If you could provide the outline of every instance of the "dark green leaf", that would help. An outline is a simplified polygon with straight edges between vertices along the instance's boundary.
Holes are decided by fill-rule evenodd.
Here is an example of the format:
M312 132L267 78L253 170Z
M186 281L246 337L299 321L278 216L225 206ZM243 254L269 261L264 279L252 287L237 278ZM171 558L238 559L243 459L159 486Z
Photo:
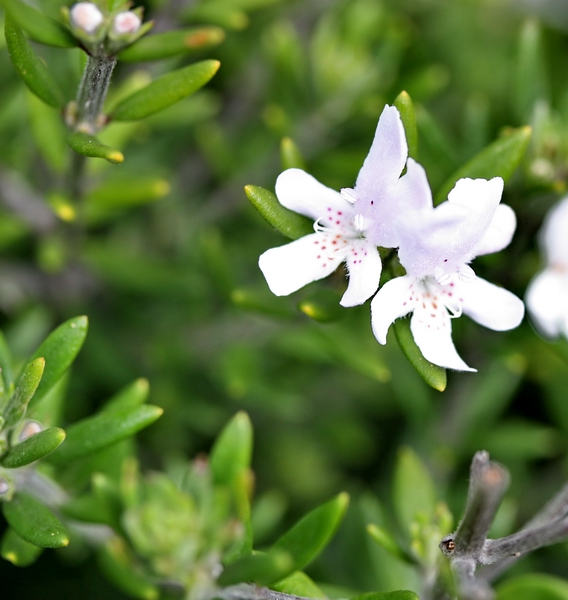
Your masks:
M313 222L305 217L294 212L282 206L277 199L274 193L259 186L248 185L244 187L248 198L264 219L278 231L290 239L294 240L314 232Z
M76 40L64 26L40 12L28 4L19 0L0 0L0 2L5 12L17 26L25 31L32 40L45 44L61 47L72 47L78 45Z
M118 60L128 62L137 62L158 60L175 56L179 54L200 50L218 45L224 40L225 36L224 30L218 27L211 26L172 31L146 36L119 53Z
M271 549L289 552L294 562L294 567L291 571L302 569L318 555L328 543L344 517L349 501L349 496L345 493L341 493L333 499L313 510L300 520L280 538L276 542Z
M291 138L286 137L282 139L280 147L280 153L282 168L285 170L291 168L297 168L305 170L305 162L298 148Z
M9 349L6 342L4 334L0 330L0 363L1 375L4 383L7 388L14 382L13 374L12 361L12 357Z
M39 357L29 363L25 368L17 384L14 392L8 403L4 413L5 425L8 428L12 427L22 419L26 412L28 405L36 392L43 375L45 367L45 358Z
M20 537L31 544L45 548L57 548L67 546L69 542L69 536L65 527L45 505L33 497L23 492L17 492L10 502L4 502L2 506L4 515L8 523Z
M247 556L226 566L223 572L219 578L218 583L223 586L236 584L245 581L249 581L254 582L259 585L269 585L285 576L293 570L293 558L286 552L272 551L268 553L258 552L254 554Z
M163 412L161 408L150 405L142 405L137 407L105 411L76 423L68 428L66 442L50 455L50 461L58 464L66 462L91 453L132 435L151 424L161 416Z
M62 324L49 335L34 354L32 359L41 357L45 358L45 368L42 379L30 403L30 407L38 402L59 380L72 363L82 346L86 337L88 325L88 320L86 316L80 316L71 319Z
M164 75L141 90L133 94L118 104L111 116L114 120L123 121L142 119L166 108L195 92L209 81L216 73L221 63L215 60L205 60Z
M511 131L498 139L488 146L455 172L443 185L435 196L435 204L439 204L445 200L457 181L462 178L479 178L490 179L498 176L507 181L520 163L527 148L531 135L531 128L526 126Z
M509 580L500 585L497 589L496 600L568 600L568 582L555 576L544 574L525 574Z
M10 562L14 565L20 567L25 567L34 563L43 550L41 547L30 543L21 538L12 528L7 528L2 539L0 553L2 557Z
M406 446L399 450L397 463L394 477L393 496L393 503L400 525L408 530L418 514L424 514L429 518L433 517L436 508L437 496L435 486L427 469L415 452Z
M42 458L57 448L65 440L65 432L62 428L53 427L44 430L33 435L16 445L12 446L7 454L0 461L2 466L6 468L16 468L24 466Z
M394 106L398 109L404 126L409 152L409 156L415 159L417 158L418 150L418 136L416 116L414 105L409 95L406 91L402 91L397 97L394 102Z
M5 34L7 47L10 58L18 74L30 91L47 104L56 108L62 108L65 104L62 93L44 64L32 49L23 33L9 17L5 14Z
M445 369L426 360L415 342L410 329L410 323L408 319L397 319L393 325L395 334L400 347L408 360L427 384L438 391L444 391L447 384L447 378Z
M98 158L102 158L114 164L121 164L124 160L124 156L119 150L112 148L102 143L95 137L82 132L73 132L67 136L67 142L73 151L84 156Z
M235 415L231 421L227 424L217 439L211 451L210 460L210 465L214 480L216 484L232 485L236 477L250 466L253 438L252 426L248 415L241 411Z
M400 591L384 592L370 592L358 595L349 600L420 600L418 595L414 592L406 590L398 590Z

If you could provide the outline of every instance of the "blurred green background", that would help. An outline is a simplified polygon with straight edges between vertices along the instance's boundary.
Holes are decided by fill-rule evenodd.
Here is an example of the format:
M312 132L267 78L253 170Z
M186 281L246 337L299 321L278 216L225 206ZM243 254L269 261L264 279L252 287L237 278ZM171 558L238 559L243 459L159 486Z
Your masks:
M242 187L250 183L272 189L281 169L280 140L290 136L302 154L309 172L334 189L351 186L367 152L382 108L405 89L417 105L420 156L434 193L452 172L508 128L531 124L534 136L521 168L506 185L504 199L517 213L518 229L512 244L500 254L478 259L473 266L478 274L522 296L541 263L535 237L546 211L564 194L568 176L568 12L562 1L468 0L218 0L224 10L207 10L208 2L158 1L143 3L157 31L203 22L225 27L227 37L219 46L190 56L144 64L118 63L109 99L146 73L155 76L200 58L217 58L222 66L209 85L192 97L138 124L112 125L102 135L125 153L124 165L91 164L90 186L109 180L117 190L139 183L156 190L142 205L97 214L80 236L48 208L68 158L41 129L56 113L31 97L15 74L4 47L0 53L0 324L16 355L25 358L56 324L77 314L89 315L90 332L69 381L65 422L89 415L120 387L141 376L151 381L151 402L165 408L164 417L137 437L143 468L164 470L205 450L226 421L241 408L249 412L255 431L254 469L262 545L309 508L344 489L354 495L350 511L336 539L309 572L316 580L359 591L412 587L412 580L364 532L367 522L381 523L405 536L392 511L392 475L400 446L409 446L429 465L440 494L458 519L466 498L468 465L475 450L484 449L510 469L513 483L496 521L495 536L511 533L568 480L568 343L543 341L527 321L516 331L496 334L462 318L453 322L457 350L478 374L450 373L445 393L429 390L402 355L393 336L385 348L376 343L369 326L369 305L340 311L331 322L317 323L297 308L301 301L338 299L346 282L342 271L287 298L271 297L256 263L261 252L287 241L268 227L247 200ZM0 565L1 580L13 582L16 598L122 598L100 576L84 547L43 554L32 577L5 562ZM79 51L42 48L41 53L72 99L81 74ZM530 555L514 568L568 575L565 543ZM57 10L58 2L45 0L43 9Z

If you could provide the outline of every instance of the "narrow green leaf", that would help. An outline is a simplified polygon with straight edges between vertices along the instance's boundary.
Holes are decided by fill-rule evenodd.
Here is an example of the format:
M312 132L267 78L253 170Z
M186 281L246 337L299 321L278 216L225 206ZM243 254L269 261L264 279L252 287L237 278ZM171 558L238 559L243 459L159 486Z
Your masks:
M496 600L568 600L568 582L552 575L535 573L522 575L506 581L497 588Z
M1 459L0 464L6 468L16 468L24 466L42 458L57 448L65 440L65 431L57 427L51 427L33 435L16 445L11 447L8 453Z
M242 411L235 415L222 431L215 442L210 455L210 465L213 476L214 482L218 484L231 485L239 474L250 467L253 439L252 426L248 415Z
M49 335L34 354L32 359L44 357L46 364L42 379L30 403L30 407L36 404L59 380L72 363L82 346L86 337L88 325L88 320L86 316L80 316L71 319L62 324Z
M50 461L61 464L101 449L122 439L132 436L140 430L150 425L162 415L164 409L151 405L144 405L136 407L118 410L104 411L96 415L82 420L68 428L66 442L50 455Z
M293 570L293 560L289 553L280 551L272 551L268 553L257 552L234 562L226 566L218 580L218 583L223 586L231 585L246 581L254 582L258 585L267 586L281 579Z
M312 561L323 549L328 543L344 517L349 501L348 493L341 493L333 499L313 510L305 516L275 542L271 549L289 552L294 562L294 568L290 571L300 570Z
M141 62L158 60L175 56L179 54L198 51L218 45L225 39L225 32L219 27L210 26L172 31L146 36L141 39L118 54L118 60L128 62Z
M455 172L442 186L435 197L435 204L439 204L445 200L457 181L462 178L479 178L490 179L498 176L507 181L520 163L527 148L531 137L531 128L526 126L514 130L501 137L488 146Z
M5 424L7 428L13 427L17 423L23 418L26 412L28 405L33 397L40 383L45 367L45 358L39 357L29 363L25 368L20 378L4 412Z
M432 518L436 511L437 496L435 486L427 469L415 452L406 446L399 450L397 463L394 476L393 495L393 503L400 525L408 530L418 514L425 514L428 518Z
M139 573L135 566L134 562L124 542L119 538L113 538L99 548L97 555L99 565L104 574L112 581L114 585L128 595L141 600L157 600L160 595L159 589L148 579Z
M305 169L305 162L297 146L290 137L286 137L282 139L280 147L280 153L282 168L285 170L291 168Z
M87 157L102 158L114 164L121 164L124 160L124 155L118 150L108 146L102 143L95 137L82 132L73 132L67 136L67 142L71 149L77 153Z
M418 150L418 134L416 116L414 105L409 95L406 91L402 91L397 97L394 102L394 106L398 109L404 126L409 152L409 156L415 159L417 158Z
M5 336L1 330L0 333L0 366L2 378L7 388L12 384L14 380L12 362L12 358L11 353L6 342Z
M62 108L65 104L62 93L45 65L35 53L21 30L15 24L8 15L5 15L5 34L8 52L11 60L18 74L30 91L47 104L56 108Z
M44 549L28 542L23 539L11 528L7 528L2 538L0 554L4 559L19 567L31 566L35 561Z
M271 584L271 589L294 596L298 596L306 598L327 598L326 594L317 586L311 578L301 571L295 571L294 573L272 585Z
M23 492L17 492L12 500L2 504L3 513L8 523L20 537L31 544L45 548L57 548L67 546L69 542L69 536L65 527L45 505L33 497Z
M371 537L381 546L394 557L410 565L415 566L417 565L417 561L408 553L403 549L400 546L386 530L374 524L368 524L367 530Z
M141 90L126 98L116 106L111 116L114 120L123 121L142 119L162 110L195 92L209 81L216 73L221 63L215 60L205 60L171 72L157 79Z
M0 4L4 9L5 13L12 19L17 26L25 31L32 40L48 45L60 47L73 47L78 45L77 41L65 27L56 21L48 17L28 4L19 0L0 0Z
M244 189L249 200L267 222L278 231L290 239L294 240L314 232L313 222L307 218L292 211L282 206L277 199L274 193L259 186L247 185Z
M420 600L418 595L414 592L406 590L397 590L399 591L385 592L370 592L358 595L349 600Z
M142 405L147 400L149 392L149 383L147 379L143 378L140 378L122 389L106 402L103 408L104 411L115 410L120 410L132 408Z
M397 319L393 325L395 334L400 347L408 360L418 373L429 386L439 391L444 391L447 384L447 378L445 369L426 360L415 342L410 329L410 324L408 319Z

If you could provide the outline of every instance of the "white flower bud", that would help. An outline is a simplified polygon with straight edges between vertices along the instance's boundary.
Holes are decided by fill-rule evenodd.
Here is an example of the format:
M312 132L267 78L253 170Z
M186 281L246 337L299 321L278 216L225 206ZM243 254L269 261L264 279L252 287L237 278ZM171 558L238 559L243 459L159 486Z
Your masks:
M19 435L19 442L21 442L35 434L41 432L43 429L42 425L38 422L29 420L25 425Z
M131 11L126 11L117 14L113 21L112 30L117 35L132 34L138 31L141 25L141 19L137 14Z
M89 34L94 33L97 28L103 23L103 15L99 8L94 4L90 2L80 2L72 6L70 13L70 21L73 26Z

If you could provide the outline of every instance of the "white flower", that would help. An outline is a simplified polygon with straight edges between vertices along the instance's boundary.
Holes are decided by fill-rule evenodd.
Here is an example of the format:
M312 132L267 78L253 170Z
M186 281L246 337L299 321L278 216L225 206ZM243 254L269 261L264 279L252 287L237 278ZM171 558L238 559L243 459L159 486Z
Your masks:
M395 319L411 313L411 330L416 343L427 360L442 367L460 370L474 371L459 357L451 337L451 318L465 314L486 327L500 331L516 327L524 316L524 306L521 300L511 293L476 276L468 264L475 256L496 252L509 244L516 225L515 215L510 207L499 204L503 187L503 179L495 178L489 181L465 179L459 180L446 201L436 208L430 207L403 214L395 225L400 240L399 259L408 274L394 279L383 286L371 303L373 332L380 343L385 345L388 328Z
M90 2L80 2L73 5L69 14L72 25L77 28L82 30L88 34L94 33L104 20L103 15L99 8L94 4Z
M117 14L113 20L112 31L117 35L131 34L137 32L141 25L141 19L137 14L131 11L125 11Z
M533 279L528 288L526 298L527 307L536 326L546 335L550 337L557 337L561 335L568 337L568 196L557 205L548 214L540 234L540 242L546 259L547 267Z
M400 177L405 165L408 151L403 127L397 108L386 106L380 118L371 149L359 173L354 189L344 188L341 193L328 188L300 169L288 169L277 178L276 194L283 207L315 219L314 233L281 247L270 249L260 256L259 265L272 292L278 296L287 295L314 281L330 275L344 261L349 273L349 285L340 303L344 306L353 306L364 303L378 289L382 265L376 246L392 247L399 245L392 224L405 209L424 206L424 195L409 193L423 188L425 177L413 161L409 161L406 176Z

